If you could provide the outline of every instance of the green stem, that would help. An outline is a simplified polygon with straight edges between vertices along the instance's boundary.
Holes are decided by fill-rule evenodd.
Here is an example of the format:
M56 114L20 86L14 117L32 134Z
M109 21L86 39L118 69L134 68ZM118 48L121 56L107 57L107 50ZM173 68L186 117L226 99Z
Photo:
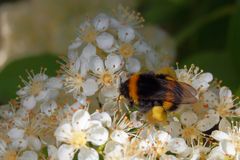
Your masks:
M186 27L181 31L180 32L175 38L175 39L177 46L181 45L185 40L195 33L200 29L207 24L220 18L225 16L233 14L238 8L240 6L236 5L228 5L216 10L211 13L210 13L207 15L197 19Z

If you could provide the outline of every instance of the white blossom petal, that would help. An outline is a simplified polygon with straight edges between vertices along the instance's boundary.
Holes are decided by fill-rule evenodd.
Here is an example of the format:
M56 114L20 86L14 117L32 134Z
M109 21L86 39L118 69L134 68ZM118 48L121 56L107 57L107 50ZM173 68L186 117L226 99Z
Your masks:
M131 41L135 38L135 31L130 27L122 27L118 29L118 36L120 40L127 43Z
M69 145L64 144L60 146L57 153L58 157L58 160L72 160L74 158L75 148Z
M49 100L51 101L44 102L44 103L40 105L41 111L41 112L46 114L47 116L51 116L55 111L57 108L57 103L53 100Z
M7 134L8 135L10 139L14 140L15 139L20 139L24 137L24 135L25 131L23 129L13 128L9 130Z
M182 130L181 123L175 121L171 121L169 125L167 126L166 130L174 137L175 137L179 136L182 132Z
M63 142L71 138L72 132L72 127L69 123L65 123L65 124L60 125L56 130L54 134L56 137L57 141L63 141Z
M117 142L121 144L125 144L129 141L129 137L127 133L121 130L114 130L111 134L110 136L112 140L115 140L113 141Z
M103 127L93 127L86 132L88 132L87 137L88 141L89 141L93 144L99 146L105 144L108 139L108 130Z
M86 96L90 96L94 94L96 94L94 93L98 90L98 86L97 82L93 79L90 78L86 80L82 85L83 90L83 94Z
M226 118L222 118L220 121L219 125L218 126L220 131L226 132L230 129L228 128L231 128L231 124Z
M27 137L27 139L29 148L33 150L38 151L41 149L42 145L40 140L39 139L39 138L32 136L31 136Z
M134 73L139 72L141 68L141 64L140 64L139 60L135 59L137 58L131 58L131 57L127 59L126 68L130 73Z
M22 103L23 107L29 110L33 109L34 108L36 104L36 100L34 96L30 96L25 98L22 100Z
M119 70L122 66L123 61L121 57L115 54L109 54L106 59L105 61L105 65L108 70L113 73Z
M96 56L96 47L95 46L91 44L87 44L86 48L85 46L80 57L82 59L86 59L88 62L92 56Z
M61 79L59 78L53 77L49 79L48 78L47 84L46 82L47 87L57 89L61 89L63 85L63 83Z
M224 140L220 141L220 147L222 148L223 152L229 155L230 155L234 156L236 153L235 147L234 144L227 140Z
M171 140L169 144L169 148L171 152L178 154L182 153L187 150L188 147L185 141L183 140L185 139L179 138L175 138Z
M88 112L84 110L77 110L79 111L75 112L72 118L72 125L74 129L74 130L79 131L84 130L82 129L87 129L88 127L88 123L90 119L90 116Z
M114 37L110 34L106 32L101 33L100 35L98 35L96 39L98 47L101 49L106 50L110 49L113 45L114 43Z
M38 160L38 156L36 152L32 151L24 151L20 157L19 156L18 160Z
M102 113L98 112L93 112L95 113L91 114L91 118L92 120L96 120L101 121L101 123L107 127L110 127L112 123L112 120L109 114L105 112L100 112Z
M98 31L102 31L100 32L107 30L109 26L109 20L110 22L109 18L106 14L102 13L98 14L93 20L93 25L94 25L96 30Z
M104 64L102 59L98 56L93 56L95 57L92 57L89 64L90 68L93 72L97 74L101 74L105 69L104 68Z
M16 150L23 150L27 148L28 142L24 139L17 139L13 141L11 145L12 148Z
M224 132L216 130L212 132L211 136L218 141L224 140L225 139L229 139L230 138L228 134Z
M78 154L78 160L98 160L99 158L99 156L96 150L92 148L88 148L82 147L84 148L81 148Z
M188 110L190 111L187 111L181 114L180 121L181 119L181 123L187 126L190 126L197 122L198 118L196 114L192 111Z
M49 145L47 148L48 153L48 157L53 160L57 160L57 153L58 151L56 147L52 145Z

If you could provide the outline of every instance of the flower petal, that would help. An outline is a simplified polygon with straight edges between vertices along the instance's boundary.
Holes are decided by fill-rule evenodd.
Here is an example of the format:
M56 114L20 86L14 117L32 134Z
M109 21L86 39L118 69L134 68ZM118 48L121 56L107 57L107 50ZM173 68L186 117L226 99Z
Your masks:
M72 160L74 157L75 152L75 148L69 145L64 144L60 146L57 152L58 158L58 160Z
M94 127L90 128L87 132L88 133L87 136L88 141L89 141L93 144L99 146L105 144L108 139L109 133L108 135L108 130L103 127Z
M192 111L188 110L190 111L187 111L181 114L180 121L181 119L181 123L187 126L190 126L197 122L198 118L196 114Z
M112 140L115 140L113 141L117 142L121 144L125 144L129 141L129 137L127 133L121 130L114 130L111 134L110 136Z
M105 65L108 70L113 73L119 70L122 66L123 61L121 57L115 54L109 54L106 59L105 61Z
M41 149L42 145L40 140L39 139L39 138L32 136L31 136L27 137L27 139L29 148L33 150L38 151Z
M231 128L231 124L226 118L222 118L220 121L219 125L218 126L220 131L226 132L230 129L228 128Z
M187 146L185 141L183 140L185 139L179 138L175 138L171 140L169 144L169 150L174 153L178 154L182 153L187 150L188 146Z
M101 121L101 123L107 127L110 127L111 125L112 120L109 114L105 112L100 112L102 113L98 112L93 112L95 113L91 114L91 118L92 120L96 120Z
M109 18L106 14L102 13L98 14L93 20L93 25L94 25L96 30L101 32L107 30L109 26Z
M113 46L114 42L114 37L110 34L106 32L105 32L101 33L101 34L97 36L96 40L97 44L100 49L107 50L111 48Z
M104 70L104 64L102 59L98 56L93 56L90 61L89 66L92 71L97 74L101 74Z
M57 141L61 141L64 142L71 138L72 132L72 127L69 123L65 123L61 125L56 129L56 130L54 134L56 138Z
M34 108L36 104L36 100L34 96L31 96L27 97L22 100L22 104L24 108L27 108L25 109L30 110Z
M138 60L135 58L128 58L127 61L126 65L126 69L131 73L135 73L139 71L140 71L141 67L141 65L139 61L140 60Z
M94 94L96 94L94 93L98 90L98 86L97 82L93 79L90 78L86 80L82 85L83 90L83 94L86 96L90 96Z
M81 148L78 154L78 160L98 160L99 158L99 156L96 150L92 148L88 148L82 147L84 148Z
M229 135L224 132L216 130L212 132L211 136L218 141L221 141L225 139L229 139L231 137Z
M87 129L88 127L88 123L90 119L90 116L88 112L84 110L77 110L79 111L75 112L72 118L72 125L74 129L74 130L79 131L84 130L82 129Z
M40 105L41 111L43 113L47 115L47 116L51 116L55 111L57 108L57 103L53 100L49 100L51 101L44 102L44 103Z
M87 44L86 48L85 46L80 57L82 59L86 59L88 62L92 56L96 56L96 47L91 44Z
M224 140L220 141L220 147L222 148L223 152L229 155L230 155L234 156L236 152L235 147L233 143L227 140Z
M166 130L169 132L171 136L176 137L180 135L182 131L181 123L175 121L171 121L169 125L167 126Z
M17 139L13 141L11 145L12 148L16 150L23 150L27 148L28 142L24 139Z
M131 41L135 38L135 31L130 27L122 27L118 29L118 36L120 40L127 43Z
M14 140L15 139L20 139L24 137L24 135L25 131L23 129L13 128L9 130L7 134L8 135L10 139Z
M32 151L24 151L20 157L19 156L18 160L38 160L38 156L36 152Z

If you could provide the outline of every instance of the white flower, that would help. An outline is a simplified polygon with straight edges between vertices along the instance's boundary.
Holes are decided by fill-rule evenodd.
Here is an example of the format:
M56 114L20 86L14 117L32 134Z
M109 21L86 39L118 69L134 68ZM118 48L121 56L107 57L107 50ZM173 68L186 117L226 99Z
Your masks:
M94 145L98 145L96 146L103 145L108 139L108 131L102 125L100 121L92 120L88 112L84 110L77 110L79 111L75 112L72 118L72 122L70 123L65 123L61 125L56 129L55 134L57 141L66 143L67 144L62 144L58 150L58 156L59 160L68 159L72 159L74 154L77 150L81 150L80 151L78 155L79 160L82 159L94 159L94 158L98 159L98 155L96 151L94 149L87 147L87 142L91 142ZM88 154L85 153L90 153Z
M217 130L213 131L211 136L218 141L219 141L219 145L218 150L221 150L221 152L228 156L235 157L237 159L239 159L240 157L240 149L239 151L240 145L240 130L239 126L233 126L232 129L228 129L230 130L226 133L222 131ZM214 152L211 154L215 154Z
M28 79L31 81L29 82L22 80L25 86L19 90L17 91L17 95L21 98L21 102L22 106L29 110L33 109L37 103L38 101L42 101L48 98L48 93L49 89L46 83L48 81L48 77L45 73L44 75L45 70L41 70L41 72L35 75L34 73L29 73L28 75Z
M209 86L209 84L213 79L213 77L211 73L205 73L197 67L193 65L190 65L192 66L188 69L187 69L186 65L184 69L178 69L177 68L176 73L178 80L189 84L194 87L194 88L200 92L203 92L207 90Z
M90 96L94 94L97 91L98 87L97 82L94 80L90 78L86 77L87 69L88 71L88 66L86 66L86 62L84 62L84 59L79 57L75 62L73 65L69 64L66 64L62 66L62 70L64 74L63 76L64 78L64 86L68 93L73 93L74 97L78 97L82 95L85 96Z
M113 54L109 54L104 62L103 61L100 57L97 56L93 57L92 58L90 62L90 67L95 76L96 76L98 84L102 87L100 93L104 95L105 97L108 91L109 86L110 87L116 86L117 83L118 85L119 75L121 71L120 69L122 68L122 60L120 56ZM117 92L112 94L112 95L116 95L118 91L117 88L116 90L110 90Z

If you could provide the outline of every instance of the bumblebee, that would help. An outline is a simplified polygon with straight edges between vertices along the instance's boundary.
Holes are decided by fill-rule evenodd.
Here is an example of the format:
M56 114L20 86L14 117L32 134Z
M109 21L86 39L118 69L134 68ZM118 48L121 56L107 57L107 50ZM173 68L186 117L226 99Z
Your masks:
M175 77L168 74L156 74L152 72L147 73L137 74L131 75L129 79L128 79L120 85L120 95L124 96L129 102L131 106L135 105L138 106L140 112L145 113L150 121L156 121L160 122L166 120L167 115L166 112L168 111L172 111L176 110L179 104L191 104L197 101L196 95L197 93L195 89L189 85L185 83L177 81Z

